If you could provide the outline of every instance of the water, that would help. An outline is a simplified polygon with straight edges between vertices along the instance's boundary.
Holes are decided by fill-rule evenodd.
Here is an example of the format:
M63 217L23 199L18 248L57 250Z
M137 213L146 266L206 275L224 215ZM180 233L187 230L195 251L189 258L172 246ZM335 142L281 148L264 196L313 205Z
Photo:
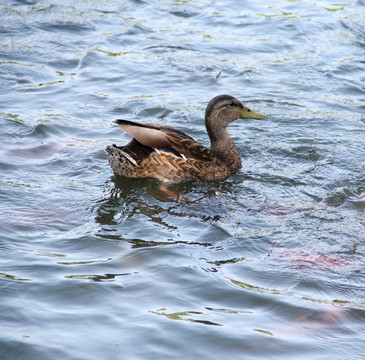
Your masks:
M364 3L360 1L223 1L41 1L8 1L0 3L0 154L1 184L0 221L1 359L220 359L364 359L365 290L364 285L365 226ZM172 125L208 145L203 119L206 104L216 94L230 94L269 117L267 121L250 120L233 123L229 130L243 158L243 170L224 181L208 183L190 181L171 187L181 199L167 198L154 180L130 180L115 177L109 167L104 147L112 143L124 144L130 139L111 123L116 117Z

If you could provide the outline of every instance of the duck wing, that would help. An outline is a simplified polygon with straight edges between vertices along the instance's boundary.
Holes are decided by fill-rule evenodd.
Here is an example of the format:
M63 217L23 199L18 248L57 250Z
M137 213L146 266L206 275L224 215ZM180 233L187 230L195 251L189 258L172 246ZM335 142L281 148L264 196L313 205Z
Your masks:
M131 136L143 145L158 149L165 148L170 148L171 145L166 136L166 132L175 132L180 133L184 135L182 132L166 126L160 126L148 123L140 122L136 122L125 120L118 119L114 121L118 126L120 128Z
M181 131L167 126L158 125L142 122L137 122L119 119L114 121L122 130L126 132L140 143L146 146L157 149L170 149L170 147L186 157L195 158L203 160L211 160L214 155L209 150Z
M166 133L166 137L169 141L171 147L188 158L193 158L198 160L207 161L212 161L215 156L210 150L199 143L190 137L184 134L182 136L178 133Z

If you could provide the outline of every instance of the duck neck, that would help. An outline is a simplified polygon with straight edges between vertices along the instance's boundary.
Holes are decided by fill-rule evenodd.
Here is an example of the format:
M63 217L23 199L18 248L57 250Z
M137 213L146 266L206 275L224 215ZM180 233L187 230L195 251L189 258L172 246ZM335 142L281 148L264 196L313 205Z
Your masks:
M211 151L224 162L228 169L233 172L239 170L241 167L241 160L240 155L237 148L231 138L226 128L220 128L219 131L215 131L211 128L207 128L208 132L211 142Z

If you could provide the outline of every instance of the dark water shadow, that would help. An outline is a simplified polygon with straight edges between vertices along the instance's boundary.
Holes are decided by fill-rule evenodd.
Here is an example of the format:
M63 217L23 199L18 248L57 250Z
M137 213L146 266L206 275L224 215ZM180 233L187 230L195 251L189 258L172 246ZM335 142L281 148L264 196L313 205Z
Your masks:
M115 217L117 212L127 213L131 216L138 212L143 214L152 220L159 222L158 214L167 213L176 216L188 216L197 217L208 223L220 220L225 213L224 206L224 196L222 196L225 192L231 194L232 181L228 181L220 183L216 182L212 182L206 183L198 181L187 181L168 187L177 196L170 196L160 189L160 183L153 179L132 179L112 176L112 186L109 188L107 197L100 201L97 211L96 221L101 225L116 224ZM219 191L220 197L216 196Z
M232 184L232 179L220 183L216 182L206 183L198 181L188 181L169 187L177 196L170 196L160 189L160 183L153 179L132 179L113 176L106 192L106 196L98 202L98 206L95 210L95 221L102 226L98 236L109 239L126 240L132 243L132 247L141 247L183 243L207 246L213 245L207 240L195 241L200 231L204 231L211 226L220 227L216 224L229 213L225 205L224 193L229 194ZM137 230L142 238L124 239L121 230L126 231L130 226ZM191 232L191 239L180 237L180 232ZM222 228L217 232L225 232Z

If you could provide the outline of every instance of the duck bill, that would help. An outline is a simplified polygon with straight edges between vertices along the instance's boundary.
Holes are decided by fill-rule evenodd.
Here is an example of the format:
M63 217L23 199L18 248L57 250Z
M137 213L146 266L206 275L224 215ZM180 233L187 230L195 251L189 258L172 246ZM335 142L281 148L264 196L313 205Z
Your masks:
M240 118L245 119L267 119L267 116L251 110L246 107L244 107L243 111L240 117Z

